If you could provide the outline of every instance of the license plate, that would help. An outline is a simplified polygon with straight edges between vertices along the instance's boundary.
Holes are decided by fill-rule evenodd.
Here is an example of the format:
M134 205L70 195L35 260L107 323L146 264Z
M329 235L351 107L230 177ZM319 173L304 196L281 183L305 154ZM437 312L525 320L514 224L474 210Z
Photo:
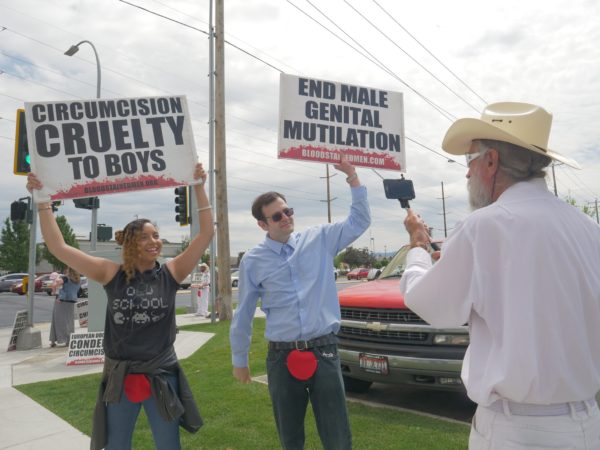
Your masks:
M368 372L384 375L386 375L389 373L388 364L388 360L386 356L377 355L364 353L359 353L359 367Z

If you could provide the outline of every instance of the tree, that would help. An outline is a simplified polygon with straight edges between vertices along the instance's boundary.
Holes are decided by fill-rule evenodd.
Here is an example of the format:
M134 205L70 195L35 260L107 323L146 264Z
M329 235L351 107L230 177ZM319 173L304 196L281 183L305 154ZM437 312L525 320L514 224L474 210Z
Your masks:
M342 254L341 260L347 264L352 267L366 266L371 267L375 260L372 254L370 253L368 248L356 249L350 246L346 248L346 249Z
M237 263L237 267L239 267L242 259L245 253L246 252L238 252Z
M587 205L579 206L576 201L573 197L568 196L564 198L566 202L579 209L585 214L589 216L593 219L596 219L596 214L595 209L593 209L589 206Z
M56 217L56 221L63 237L63 238L67 244L75 248L79 248L78 242L77 242L74 231L68 223L65 216L60 215ZM65 264L52 255L45 244L42 245L41 253L44 259L46 259L53 268L58 271L62 271L66 268Z
M29 225L25 222L18 222L12 223L9 218L5 218L4 227L0 234L0 268L13 272L27 272L28 268L29 252Z

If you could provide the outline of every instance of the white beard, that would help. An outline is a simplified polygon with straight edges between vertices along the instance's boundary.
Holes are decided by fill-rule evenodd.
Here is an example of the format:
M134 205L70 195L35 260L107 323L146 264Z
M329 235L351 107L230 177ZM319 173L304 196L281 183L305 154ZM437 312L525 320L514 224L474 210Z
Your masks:
M468 179L467 183L467 187L469 194L469 203L472 211L476 210L489 205L492 203L491 189L488 190L480 178L476 176Z

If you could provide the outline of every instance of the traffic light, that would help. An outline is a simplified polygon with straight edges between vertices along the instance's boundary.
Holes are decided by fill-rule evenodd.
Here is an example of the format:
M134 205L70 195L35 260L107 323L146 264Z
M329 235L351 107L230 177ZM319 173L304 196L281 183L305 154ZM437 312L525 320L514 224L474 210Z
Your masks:
M180 226L186 226L190 223L189 216L189 190L187 186L181 186L176 188L175 189L175 204L176 202L175 211L177 214L175 218L176 221L179 222Z
M28 203L23 202L19 201L15 201L11 203L11 213L10 217L12 222L25 221L27 218Z
M27 140L25 117L25 109L18 109L16 119L15 149L14 152L14 162L13 173L16 175L26 175L31 171L30 164L30 157Z
M87 209L91 210L94 209L98 209L99 207L99 198L97 197L89 197L85 198L81 198L73 199L74 204L76 208Z
M97 240L102 242L106 241L110 241L112 238L112 228L111 226L107 226L104 224L98 224L97 227Z

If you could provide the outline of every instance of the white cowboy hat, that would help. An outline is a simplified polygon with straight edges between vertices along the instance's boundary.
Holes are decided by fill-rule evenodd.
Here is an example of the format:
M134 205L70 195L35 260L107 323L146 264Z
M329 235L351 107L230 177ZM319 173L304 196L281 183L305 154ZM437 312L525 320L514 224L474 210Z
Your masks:
M510 143L549 157L575 168L582 169L577 162L548 149L548 143L552 120L552 115L539 106L525 103L511 102L501 102L488 105L482 112L481 119L465 118L457 120L447 131L441 147L448 153L456 155L466 154L469 150L472 140L481 139L496 140Z

